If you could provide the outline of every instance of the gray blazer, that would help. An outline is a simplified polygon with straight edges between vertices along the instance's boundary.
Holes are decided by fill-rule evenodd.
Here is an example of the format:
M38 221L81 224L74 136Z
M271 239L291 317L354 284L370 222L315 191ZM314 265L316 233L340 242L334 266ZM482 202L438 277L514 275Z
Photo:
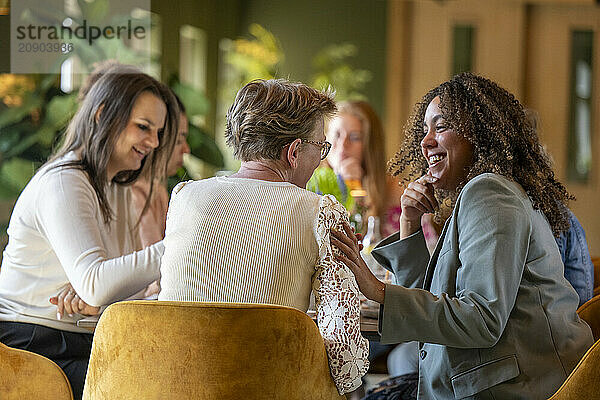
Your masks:
M545 216L535 209L521 186L498 175L486 173L471 180L461 191L451 216L445 225L434 252L430 259L421 230L402 241L397 233L385 239L372 252L377 261L393 272L399 285L387 285L380 320L381 340L384 344L420 340L418 399L545 399L555 392L593 342L590 328L577 316L578 295L564 277L559 251Z

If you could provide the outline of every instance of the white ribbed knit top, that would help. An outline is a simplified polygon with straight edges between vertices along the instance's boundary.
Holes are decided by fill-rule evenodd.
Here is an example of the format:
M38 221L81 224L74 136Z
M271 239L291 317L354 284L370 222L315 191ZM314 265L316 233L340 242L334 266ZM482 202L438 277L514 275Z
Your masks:
M161 263L161 292L158 300L236 302L278 304L297 308L305 312L308 308L311 289L315 295L319 328L324 338L329 358L332 375L340 393L346 393L360 386L361 378L368 368L368 342L360 335L360 323L358 289L353 275L345 265L333 259L329 238L330 228L337 226L341 230L341 222L348 219L346 210L332 196L321 196L286 182L274 182L242 178L219 177L179 184L173 191L169 207L164 243L165 251Z
M68 331L85 333L89 331L76 325L76 321L85 316L77 314L71 317L65 314L61 320L57 320L57 308L48 301L49 297L56 296L69 282L81 298L90 305L100 306L124 299L139 291L159 276L160 259L163 248L161 242L136 252L141 247L136 226L137 215L132 208L131 191L129 187L111 183L106 188L106 198L115 216L109 223L105 223L96 194L85 172L79 169L63 167L55 168L49 166L78 159L73 151L62 158L40 169L31 180L21 194L13 211L8 229L9 241L4 253L0 270L0 321L31 323Z

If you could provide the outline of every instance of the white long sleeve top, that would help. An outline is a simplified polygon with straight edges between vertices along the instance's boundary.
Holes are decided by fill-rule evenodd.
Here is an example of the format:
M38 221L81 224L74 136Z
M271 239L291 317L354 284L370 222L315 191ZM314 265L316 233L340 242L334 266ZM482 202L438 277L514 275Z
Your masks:
M291 306L304 311L308 309L311 290L315 294L318 325L324 340L333 379L340 393L347 393L357 388L368 368L368 341L360 334L359 291L353 274L345 265L335 260L329 238L331 227L341 228L341 221L348 220L347 211L331 196L321 196L286 182L276 182L239 178L219 177L179 184L173 191L169 206L164 244L165 250L161 267L161 292L158 300L264 303Z
M95 306L102 306L131 296L159 277L160 258L164 249L162 242L138 251L141 247L136 227L136 215L132 207L130 188L112 183L106 188L106 197L115 217L106 225L96 195L85 173L78 169L65 167L53 168L47 166L38 171L23 191L15 205L8 228L9 241L4 252L0 272L0 320L38 324L58 329L76 332L90 332L75 325L82 315L64 316L61 320L57 319L57 307L49 303L49 298L56 295L69 283L86 303ZM75 159L75 153L71 152L56 163Z

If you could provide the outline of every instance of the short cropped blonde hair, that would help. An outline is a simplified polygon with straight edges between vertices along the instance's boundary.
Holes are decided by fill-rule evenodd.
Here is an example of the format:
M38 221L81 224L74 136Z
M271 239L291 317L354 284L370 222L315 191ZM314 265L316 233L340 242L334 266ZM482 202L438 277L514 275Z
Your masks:
M297 139L309 140L317 125L322 123L336 112L336 105L334 101L334 94L333 90L319 91L301 83L295 83L282 79L254 80L246 85L238 92L234 102L227 113L227 118L225 135L227 144L233 148L235 157L242 161L249 161L263 159L279 159L283 147Z

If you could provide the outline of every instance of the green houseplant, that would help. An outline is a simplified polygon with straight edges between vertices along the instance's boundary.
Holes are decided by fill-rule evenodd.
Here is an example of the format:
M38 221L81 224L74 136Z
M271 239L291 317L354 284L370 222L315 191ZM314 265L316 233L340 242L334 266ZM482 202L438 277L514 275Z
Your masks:
M372 73L367 70L354 68L350 63L350 59L358 54L358 50L357 46L351 43L343 43L339 44L332 44L325 47L316 54L311 62L315 71L312 82L313 87L322 89L331 86L336 90L336 101L367 100L366 96L362 93L362 89L372 80Z

